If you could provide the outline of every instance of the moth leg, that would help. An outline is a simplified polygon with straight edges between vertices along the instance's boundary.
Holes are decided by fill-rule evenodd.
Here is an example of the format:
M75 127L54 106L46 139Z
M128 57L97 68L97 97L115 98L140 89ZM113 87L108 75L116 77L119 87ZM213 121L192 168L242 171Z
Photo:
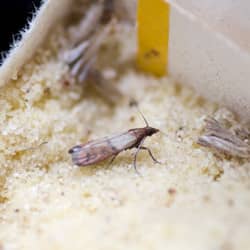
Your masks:
M162 164L162 162L158 161L153 155L150 149L146 147L142 146L141 145L140 149L145 150L147 150L150 156L154 162L155 163Z
M106 168L110 167L110 166L113 162L117 156L119 154L115 154L111 159L107 165Z
M140 175L139 171L137 169L137 165L136 164L137 160L137 156L142 146L145 139L143 139L139 144L137 147L137 149L134 155L134 159L133 164L134 168L138 175L139 174Z

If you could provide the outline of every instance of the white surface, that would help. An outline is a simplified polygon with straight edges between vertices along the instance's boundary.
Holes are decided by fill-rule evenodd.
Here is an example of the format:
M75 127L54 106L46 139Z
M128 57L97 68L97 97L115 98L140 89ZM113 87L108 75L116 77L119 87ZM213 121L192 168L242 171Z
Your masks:
M173 5L178 6L182 8L191 13L205 23L210 27L227 37L234 42L244 49L250 51L250 38L249 34L250 30L250 1L244 0L219 0L188 0L190 1L182 0L169 0Z
M181 7L176 5L172 5L170 21L171 25L170 31L169 54L169 72L179 82L193 86L200 94L211 100L226 106L241 115L242 118L250 120L250 91L249 87L250 73L250 55L247 50L232 40L228 39L224 33L219 33L219 28L216 30L209 25L215 25L216 21L211 16L211 23L205 23L206 19L202 20L192 13Z

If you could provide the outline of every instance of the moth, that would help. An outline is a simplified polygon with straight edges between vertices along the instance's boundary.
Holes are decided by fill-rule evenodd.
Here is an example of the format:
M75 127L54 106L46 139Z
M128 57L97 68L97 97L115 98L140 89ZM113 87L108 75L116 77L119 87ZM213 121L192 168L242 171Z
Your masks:
M235 133L223 127L218 121L213 118L209 117L209 118L205 119L206 125L205 129L205 133L199 137L198 142L200 145L211 148L215 151L223 153L227 155L234 156L242 158L250 158L250 146L247 142L246 138L250 136L250 135L247 131L242 129L238 129Z
M143 144L146 138L155 134L159 132L159 129L154 128L150 127L145 117L141 114L146 125L145 127L141 128L137 128L131 129L123 133L117 134L112 136L108 136L100 139L90 141L84 144L78 145L73 147L68 151L72 156L72 160L75 165L82 166L87 166L95 164L105 160L111 157L110 165L119 153L126 150L130 149L135 148L137 149L134 155L134 159L133 163L135 171L138 173L136 165L137 157L140 150L147 150L150 156L155 163L160 163L153 155L150 149L143 146Z
M110 104L114 104L123 97L122 93L111 83L107 79L98 65L98 54L107 39L114 31L118 21L115 15L115 9L114 0L99 0L90 7L80 24L70 30L69 38L70 37L71 48L62 55L63 62L68 66L68 74L65 75L66 82L71 84L78 83L83 85L83 88L87 84L92 87Z

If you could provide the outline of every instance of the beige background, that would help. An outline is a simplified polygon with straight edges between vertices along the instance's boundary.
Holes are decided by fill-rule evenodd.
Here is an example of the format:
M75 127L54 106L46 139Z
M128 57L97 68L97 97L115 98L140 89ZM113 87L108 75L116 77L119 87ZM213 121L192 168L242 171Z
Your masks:
M228 107L239 114L246 120L250 120L250 91L249 86L250 72L249 35L250 25L249 14L250 4L246 1L189 1L188 6L185 1L168 1L171 3L170 30L169 55L169 70L171 75L180 82L192 86L202 95L213 101L217 102Z

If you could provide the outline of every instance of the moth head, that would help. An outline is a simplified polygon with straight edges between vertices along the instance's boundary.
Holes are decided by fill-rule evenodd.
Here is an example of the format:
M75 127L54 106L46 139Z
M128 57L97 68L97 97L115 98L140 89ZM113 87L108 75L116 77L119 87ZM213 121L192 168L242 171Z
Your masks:
M148 126L146 127L145 127L147 135L150 136L160 131L159 130L159 129L154 128L149 126Z

